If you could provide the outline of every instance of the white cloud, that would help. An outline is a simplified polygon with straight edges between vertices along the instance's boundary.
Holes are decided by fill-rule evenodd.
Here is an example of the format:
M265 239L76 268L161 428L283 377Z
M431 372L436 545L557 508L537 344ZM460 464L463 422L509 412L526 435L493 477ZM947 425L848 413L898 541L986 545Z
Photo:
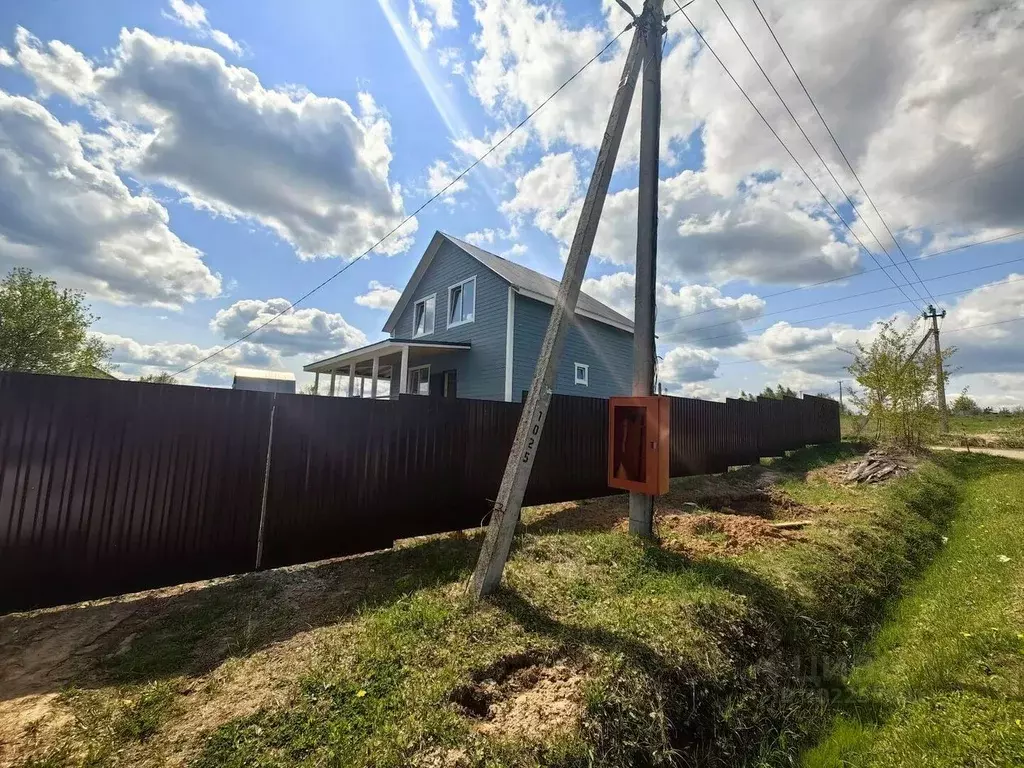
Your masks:
M144 343L118 334L97 333L93 334L112 349L111 360L132 375L136 376L160 372L174 373L218 351L219 347L204 348L192 343L168 342ZM233 369L239 367L249 367L280 370L284 367L279 354L260 344L243 342L224 351L211 360L179 377L178 381L185 383L194 382L221 384L229 382Z
M355 301L358 305L374 309L389 311L393 310L401 296L401 291L394 287L383 284L373 279L368 285L367 293L356 296Z
M441 66L449 70L455 75L462 76L465 72L465 64L463 59L461 50L454 47L446 47L437 50L438 60Z
M665 355L658 368L659 378L664 382L677 384L682 383L707 381L714 378L719 365L719 360L705 350L680 346L672 349Z
M437 160L428 168L427 191L432 195L443 194L442 199L449 204L454 204L454 198L457 193L465 191L468 187L465 177L456 180L459 171L452 168L448 162L443 160Z
M496 235L495 231L490 228L484 228L483 230L471 232L465 235L464 238L466 241L478 246L483 247L494 243Z
M60 41L51 41L45 46L25 29L19 26L15 32L16 59L21 68L34 80L38 93L45 97L60 93L76 103L83 103L88 95L96 89L93 67L86 57L70 46Z
M210 324L210 328L231 340L256 329L282 312L283 314L264 328L257 331L250 337L254 342L275 350L284 356L338 353L363 346L369 341L364 333L347 322L341 315L314 308L297 308L288 312L289 302L281 297L267 300L241 300L217 312Z
M686 170L659 183L659 275L668 280L709 279L721 284L742 278L753 282L802 283L833 278L856 272L859 261L858 250L837 238L830 223L819 207L800 202L802 185L782 177L760 182L752 181L730 195L722 196L712 192L705 173ZM630 188L608 195L594 245L595 256L623 267L635 263L638 189ZM517 196L505 204L510 211L533 212L533 223L565 246L571 242L582 205L582 197L565 207L563 195L550 188L523 200L517 187ZM542 170L550 155L523 180ZM578 179L572 176L563 186L578 185ZM561 176L569 178L568 169L561 169ZM559 180L552 175L552 185Z
M359 96L358 114L343 100L265 88L251 70L229 65L213 50L157 38L142 30L123 30L110 67L86 70L62 65L70 58L25 36L18 36L18 60L39 85L78 99L90 98L98 114L110 117L110 142L120 169L178 190L189 203L217 214L256 220L293 245L302 258L337 254L348 259L369 247L402 220L403 208L400 186L390 183L390 124L368 93ZM384 254L400 253L409 247L417 223L413 221L379 248Z
M17 61L6 48L0 47L0 66L7 67L12 67L17 65Z
M659 283L656 290L657 315L656 332L660 343L667 344L683 343L706 348L725 348L737 345L747 339L742 323L757 319L763 312L766 302L750 293L737 297L726 297L716 288L698 285L688 285L675 289L668 284ZM633 273L619 272L600 277L585 279L582 287L584 292L605 303L628 317L633 318L635 301L635 279Z
M203 263L201 252L185 243L170 230L167 210L150 196L132 193L114 171L90 159L83 145L87 139L79 126L62 124L41 105L29 99L0 92L0 263L23 265L89 291L94 297L116 302L178 307L197 298L218 295L222 281Z
M411 28L416 35L418 41L421 48L428 49L433 38L433 26L429 19L420 16L416 4L415 0L409 0L408 9L408 18Z
M221 47L236 55L242 55L242 46L234 40L224 31L212 28L208 21L205 8L198 2L191 3L186 0L169 0L170 13L164 12L165 16L198 33L200 37L207 37Z
M571 152L545 155L536 166L515 182L516 195L502 205L501 210L515 218L534 213L535 224L544 231L566 231L561 221L580 193L580 182L575 160Z
M508 124L496 129L480 138L468 136L463 136L452 141L456 148L472 161L483 158L482 162L483 166L491 169L502 168L512 156L526 148L530 139L530 133L527 126L509 135L514 125ZM493 147L491 154L485 154Z
M454 0L421 0L422 4L432 15L438 27L444 29L454 29L459 25L454 10Z

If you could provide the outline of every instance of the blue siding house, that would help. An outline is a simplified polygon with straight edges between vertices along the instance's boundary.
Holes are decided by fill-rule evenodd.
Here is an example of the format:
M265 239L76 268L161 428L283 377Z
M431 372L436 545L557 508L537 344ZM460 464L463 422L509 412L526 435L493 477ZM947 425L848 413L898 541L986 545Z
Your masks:
M559 282L445 233L436 232L383 329L390 337L382 341L304 366L304 370L315 373L319 392L321 374L330 378L328 393L376 397L401 393L511 401L520 399L522 391L529 388ZM559 362L554 392L561 394L598 397L630 394L632 377L632 321L583 292Z

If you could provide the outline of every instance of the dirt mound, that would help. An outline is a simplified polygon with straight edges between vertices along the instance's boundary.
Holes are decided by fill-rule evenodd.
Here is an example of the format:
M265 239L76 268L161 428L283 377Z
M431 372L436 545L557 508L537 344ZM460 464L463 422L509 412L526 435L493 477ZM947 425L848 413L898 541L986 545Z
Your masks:
M482 734L531 740L540 740L551 733L569 731L578 723L583 711L583 687L586 677L581 667L567 660L546 660L538 654L526 653L510 657L476 675L474 683L456 690L451 698L467 715L477 721L475 728Z
M697 514L664 513L657 517L658 534L665 548L688 554L736 554L783 544L799 539L801 535L797 531L780 529L760 518L756 517L713 513Z

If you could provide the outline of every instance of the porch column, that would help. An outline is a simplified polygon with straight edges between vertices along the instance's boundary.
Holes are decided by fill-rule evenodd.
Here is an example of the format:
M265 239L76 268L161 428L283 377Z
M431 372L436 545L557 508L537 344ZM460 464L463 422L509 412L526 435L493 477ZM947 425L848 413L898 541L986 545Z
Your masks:
M377 395L379 368L379 356L375 356L372 361L371 395L371 399L376 399Z
M332 370L330 377L329 392L329 396L334 397L335 395L336 370Z
M401 359L399 385L398 392L401 394L407 393L407 385L409 362L409 347L405 344L402 348ZM394 383L392 380L392 387Z
M313 391L314 395L319 395L319 382L320 374L318 371L314 373L314 386Z
M359 389L359 397L362 399L365 395L365 380L366 380L365 376L360 376L359 380L360 384Z
M354 384L355 366L354 362L349 365L348 387L347 396L351 398L354 396Z

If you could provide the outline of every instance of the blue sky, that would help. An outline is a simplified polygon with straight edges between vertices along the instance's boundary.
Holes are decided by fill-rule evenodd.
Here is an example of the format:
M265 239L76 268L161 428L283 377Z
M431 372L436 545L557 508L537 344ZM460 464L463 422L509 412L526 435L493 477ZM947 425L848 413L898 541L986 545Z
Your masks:
M124 375L185 367L323 280L418 206L526 114L625 25L625 14L610 0L543 3L526 0L386 0L358 3L105 2L102 6L56 1L0 7L0 158L10 215L0 214L0 269L24 264L87 291ZM692 5L692 18L875 257L890 263L867 229L903 264L884 228L890 226L909 257L994 237L1001 241L914 263L928 290L951 312L947 322L962 350L957 382L993 405L1024 405L1024 353L1014 341L1024 309L1020 264L979 268L1024 256L1014 232L1024 228L1019 134L1023 112L1020 10L990 8L990 2L936 3L871 0L869 9L806 2L761 4L884 217L880 222L843 164L751 5L733 0L723 4L856 204L861 220L831 182L713 3ZM878 270L820 287L773 294L876 266L820 198L678 15L672 19L665 53L659 307L662 378L672 391L714 397L781 381L810 392L834 389L846 358L836 349L872 337L875 322L898 313L906 323L916 311ZM200 383L223 384L236 364L300 369L303 363L378 338L396 289L401 289L436 228L473 239L484 247L552 275L559 275L629 35L550 104L506 147L370 257L355 264L278 325L188 377ZM623 311L631 305L638 122L632 114L585 289Z

